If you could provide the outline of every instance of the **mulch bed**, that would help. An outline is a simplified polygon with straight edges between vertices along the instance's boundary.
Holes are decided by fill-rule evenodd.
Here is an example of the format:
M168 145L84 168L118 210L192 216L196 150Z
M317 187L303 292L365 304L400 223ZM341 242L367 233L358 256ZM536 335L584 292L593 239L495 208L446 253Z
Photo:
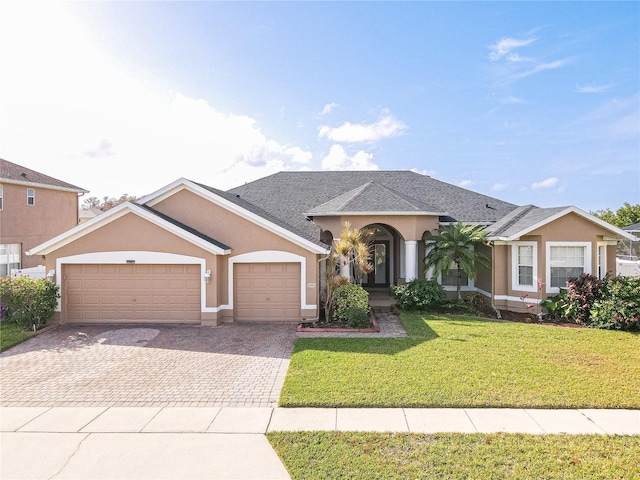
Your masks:
M347 325L346 322L326 322L323 317L316 322L308 323L300 323L297 328L297 332L310 332L349 333L377 333L381 331L373 309L370 309L370 326L363 328L352 328Z

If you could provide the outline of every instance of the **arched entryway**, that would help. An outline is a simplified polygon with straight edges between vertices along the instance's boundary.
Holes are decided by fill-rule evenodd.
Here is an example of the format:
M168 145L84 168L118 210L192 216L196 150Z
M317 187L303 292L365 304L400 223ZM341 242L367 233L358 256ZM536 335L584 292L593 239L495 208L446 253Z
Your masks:
M401 240L401 236L394 228L384 224L373 224L363 227L373 232L371 243L371 253L370 260L373 266L372 270L368 273L364 274L358 279L365 288L384 288L396 283L400 273L397 267L400 263L400 258L398 246Z

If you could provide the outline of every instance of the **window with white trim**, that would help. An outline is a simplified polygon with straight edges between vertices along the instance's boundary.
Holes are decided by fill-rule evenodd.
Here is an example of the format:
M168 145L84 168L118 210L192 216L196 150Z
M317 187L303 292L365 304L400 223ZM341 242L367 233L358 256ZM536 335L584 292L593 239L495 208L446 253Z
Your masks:
M452 263L447 273L442 272L441 277L441 285L445 287L457 287L458 275L459 271L455 263ZM469 279L464 271L460 271L461 275L461 286L465 287L469 286Z
M0 185L0 211L3 210L3 187L4 186Z
M20 242L15 244L0 244L0 277L5 276L10 274L12 269L21 269L21 246Z
M603 279L606 275L606 244L598 243L597 258L597 272L598 278Z
M35 205L35 189L29 188L27 190L27 205L31 206Z
M512 289L523 291L537 291L537 280L538 276L537 269L537 242L515 242L512 246Z
M591 273L591 244L582 242L571 243L569 242L547 242L547 281L548 291L553 292L566 287L566 283L569 278L577 277L584 273Z

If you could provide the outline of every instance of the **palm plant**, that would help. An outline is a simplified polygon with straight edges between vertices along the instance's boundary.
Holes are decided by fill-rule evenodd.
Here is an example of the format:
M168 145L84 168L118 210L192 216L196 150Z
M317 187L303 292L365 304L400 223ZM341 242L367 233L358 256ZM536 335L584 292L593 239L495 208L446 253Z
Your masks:
M447 274L454 265L457 270L456 284L457 292L457 299L461 300L462 273L466 274L468 278L475 279L477 275L477 264L490 268L490 259L472 248L474 245L482 243L486 237L486 233L482 225L467 225L457 222L441 228L439 235L433 237L425 261L426 269L433 268L433 278L435 279L439 273Z

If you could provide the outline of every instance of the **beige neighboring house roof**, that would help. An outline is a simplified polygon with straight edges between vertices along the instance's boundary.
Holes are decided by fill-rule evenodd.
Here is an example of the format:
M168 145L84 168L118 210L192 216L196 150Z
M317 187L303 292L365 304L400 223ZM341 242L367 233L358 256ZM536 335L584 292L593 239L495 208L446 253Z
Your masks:
M635 237L629 233L602 220L574 206L546 208L541 208L531 205L526 205L517 208L493 224L487 227L487 240L494 241L498 240L507 241L515 241L533 231L566 215L572 213L577 215L603 228L612 233L614 237L633 240Z
M29 186L47 188L65 191L70 191L80 193L88 193L89 191L71 184L28 168L0 158L0 182L5 183L10 183Z
M97 208L91 208L89 209L80 209L79 213L79 217L80 221L86 221L95 217L105 212Z

